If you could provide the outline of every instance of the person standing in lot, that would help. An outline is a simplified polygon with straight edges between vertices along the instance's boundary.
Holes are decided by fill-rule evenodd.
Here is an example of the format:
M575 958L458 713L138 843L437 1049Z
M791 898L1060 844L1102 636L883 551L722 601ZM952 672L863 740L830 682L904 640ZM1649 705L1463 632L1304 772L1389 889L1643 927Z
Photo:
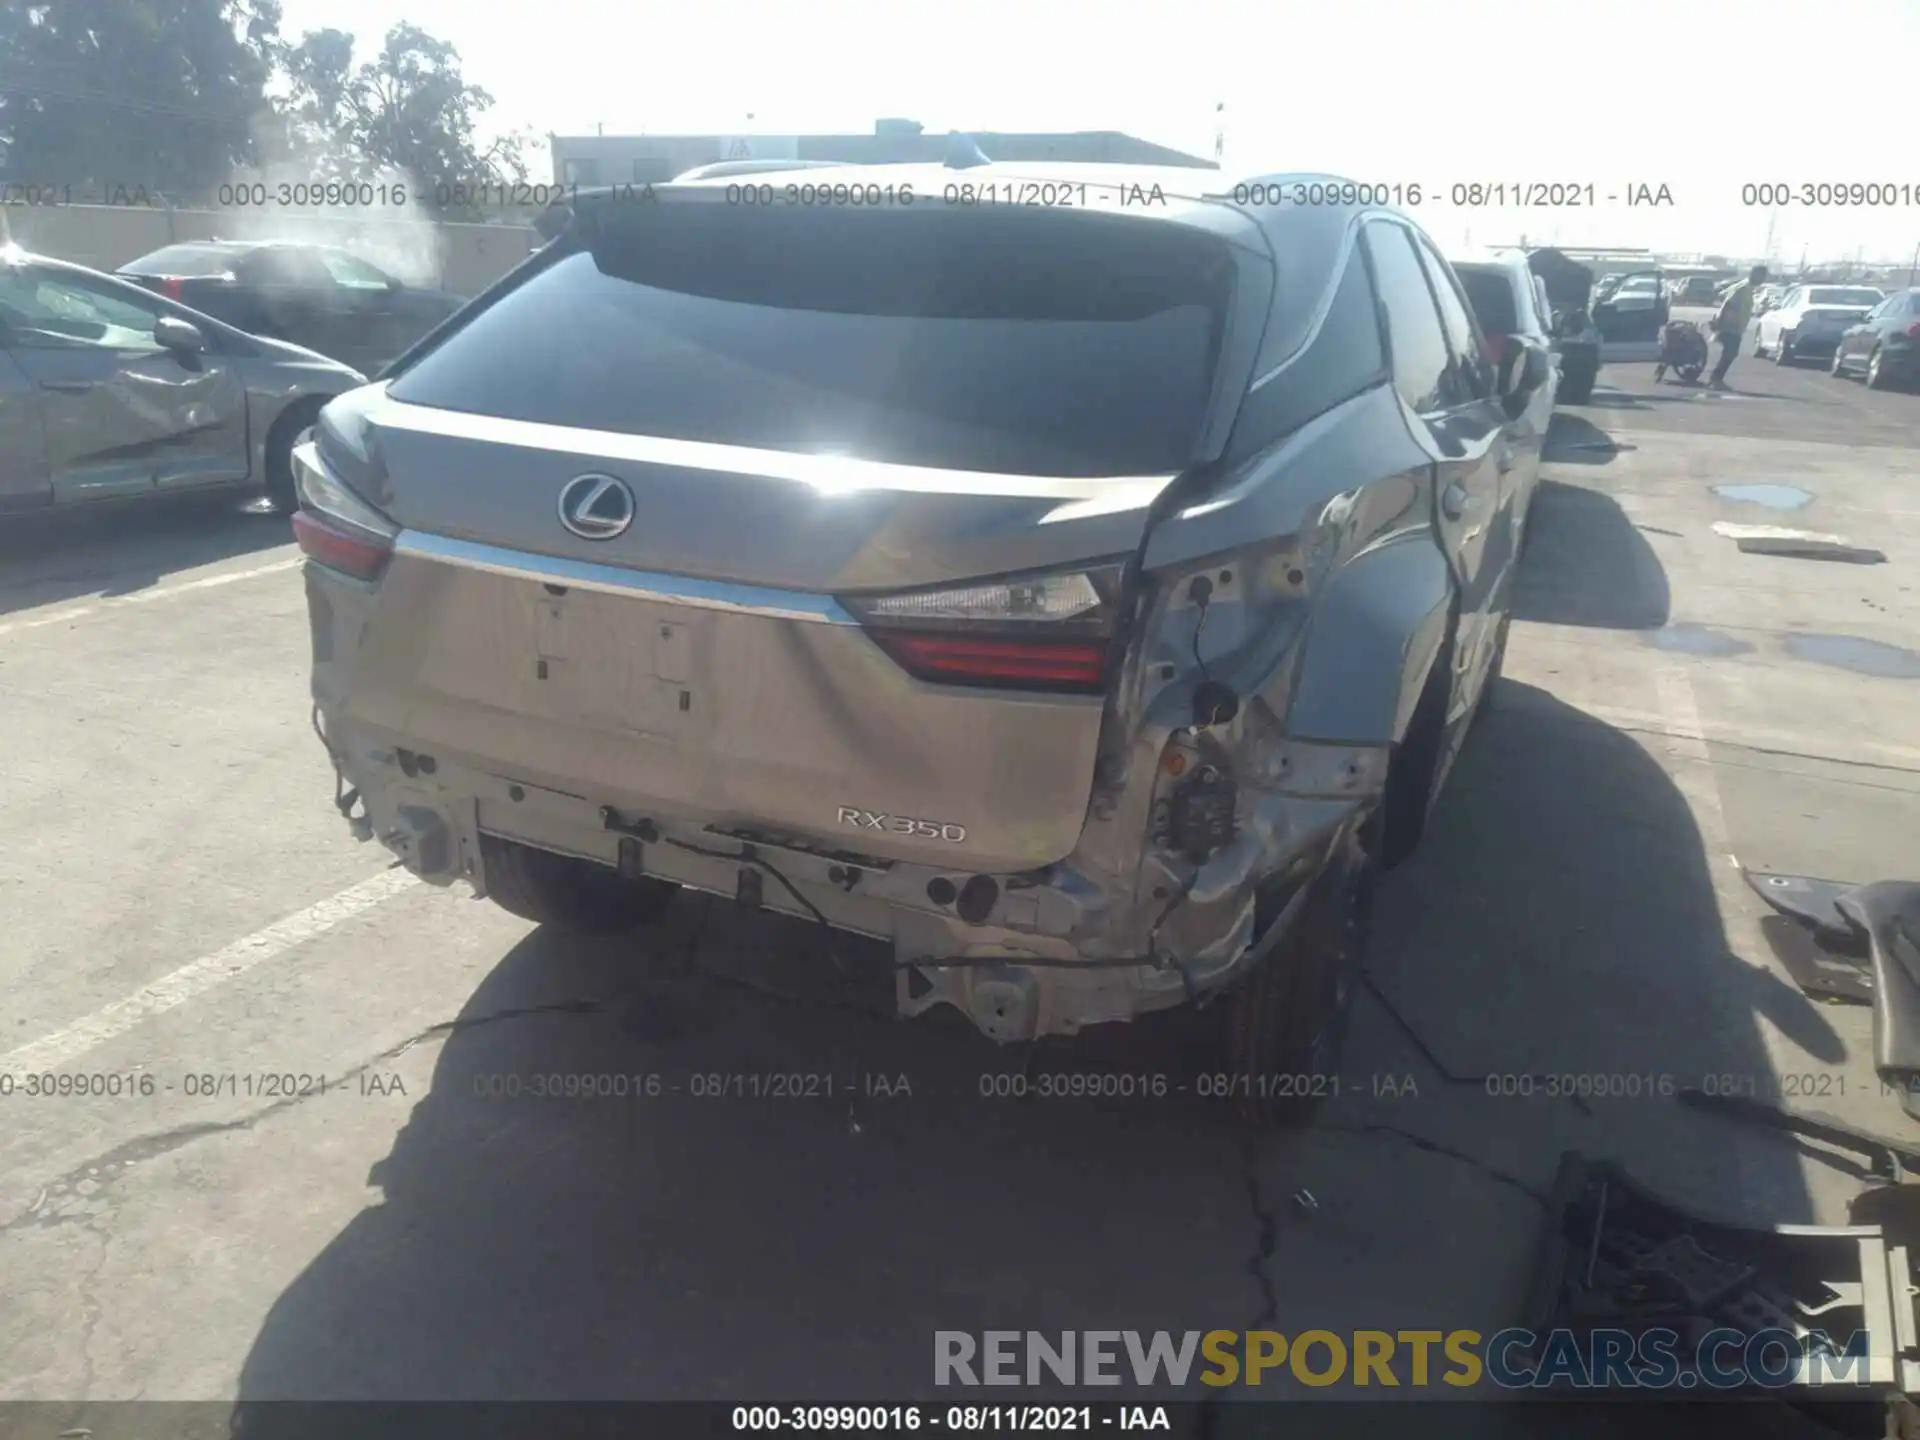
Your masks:
M1710 389L1726 390L1725 378L1738 351L1740 341L1752 319L1756 289L1768 279L1768 272L1765 266L1754 266L1745 281L1734 286L1727 294L1713 323L1713 328L1720 346L1720 353L1709 381Z

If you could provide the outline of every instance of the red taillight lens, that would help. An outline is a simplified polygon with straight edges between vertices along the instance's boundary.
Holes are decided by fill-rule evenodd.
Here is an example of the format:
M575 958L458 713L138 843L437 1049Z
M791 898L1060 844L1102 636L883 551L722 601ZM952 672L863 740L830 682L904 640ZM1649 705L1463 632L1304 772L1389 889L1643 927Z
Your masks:
M162 277L159 282L163 293L169 298L177 301L181 299L183 294L183 280L179 277Z
M1909 336L1916 339L1920 339L1920 321L1906 327L1905 333Z
M876 631L873 639L911 674L931 682L1010 688L1043 688L1095 692L1104 689L1108 645L1104 642L1018 638L997 638Z
M392 554L391 542L342 526L337 526L305 509L292 514L292 528L301 550L317 563L363 581L375 581L383 572Z
M876 644L909 674L929 682L949 685L1099 694L1104 689L1115 632L1123 566L1107 560L1095 565L1053 572L968 581L895 594L843 597L843 603L860 621Z

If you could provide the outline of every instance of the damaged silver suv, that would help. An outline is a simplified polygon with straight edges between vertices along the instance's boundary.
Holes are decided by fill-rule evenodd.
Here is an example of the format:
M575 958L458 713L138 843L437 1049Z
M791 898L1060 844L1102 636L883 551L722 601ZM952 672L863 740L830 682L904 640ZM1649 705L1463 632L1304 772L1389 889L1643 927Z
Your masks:
M1529 471L1512 456L1514 421L1546 375L1538 356L1496 377L1454 275L1418 227L1392 210L1325 204L1325 177L1280 176L1231 185L1214 171L867 165L793 185L697 181L578 201L563 233L371 385L333 402L296 458L317 712L347 818L434 884L461 880L526 919L601 933L644 925L687 886L891 942L902 1014L952 1004L995 1040L1020 1041L1221 997L1228 1065L1263 1119L1304 1115L1334 1070L1377 869L1407 855L1500 657ZM813 203L839 180L872 204Z

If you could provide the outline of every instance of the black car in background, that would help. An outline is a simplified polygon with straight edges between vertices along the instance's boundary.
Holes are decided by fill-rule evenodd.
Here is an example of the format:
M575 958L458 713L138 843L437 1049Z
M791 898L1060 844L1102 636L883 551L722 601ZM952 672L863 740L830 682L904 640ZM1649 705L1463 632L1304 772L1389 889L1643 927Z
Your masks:
M1847 329L1839 338L1830 365L1831 373L1840 377L1860 373L1871 389L1912 388L1920 384L1920 287L1891 293L1860 322Z
M1551 247L1530 251L1526 264L1541 281L1549 300L1552 350L1560 357L1559 402L1569 404L1584 404L1589 401L1600 369L1603 337L1590 311L1595 280L1591 269Z
M350 252L337 247L285 241L214 241L173 244L122 266L117 273L125 279L248 332L295 343L371 375L460 308L464 300L445 291L406 284Z

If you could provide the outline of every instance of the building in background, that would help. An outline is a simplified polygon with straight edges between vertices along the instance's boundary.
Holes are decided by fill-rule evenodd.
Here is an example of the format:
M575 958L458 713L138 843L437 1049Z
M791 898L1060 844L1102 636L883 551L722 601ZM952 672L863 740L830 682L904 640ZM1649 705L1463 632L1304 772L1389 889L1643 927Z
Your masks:
M828 135L765 135L549 136L554 183L579 185L661 183L698 166L726 160L759 159L821 160L865 164L916 162L940 163L947 153L947 134L925 134L917 121L889 119L878 121L872 134ZM967 131L987 156L996 161L1048 161L1154 165L1218 169L1214 162L1117 132L1012 133Z

